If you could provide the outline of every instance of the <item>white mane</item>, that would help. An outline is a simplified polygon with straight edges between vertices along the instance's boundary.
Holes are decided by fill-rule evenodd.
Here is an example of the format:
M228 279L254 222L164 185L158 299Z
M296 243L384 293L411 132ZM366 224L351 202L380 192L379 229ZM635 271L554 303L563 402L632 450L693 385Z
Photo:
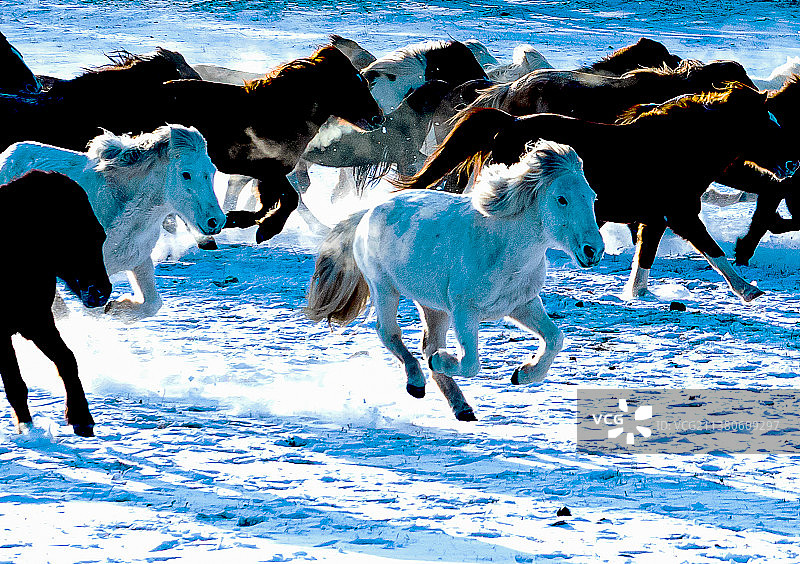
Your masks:
M418 74L424 77L426 65L425 55L429 51L446 47L450 43L442 40L432 40L406 46L395 50L379 58L363 69L362 73L366 75L371 71L379 72L383 74L404 75Z
M180 125L170 124L160 127L152 132L142 134L132 137L126 134L116 135L106 130L88 143L87 156L96 162L94 169L103 174L124 172L132 176L146 176L156 162L166 160L171 151L174 155L181 156L190 152L203 153L207 150L205 138L193 127L187 127Z
M539 191L563 174L582 173L582 161L572 147L541 139L529 147L519 162L510 166L495 164L484 169L472 193L473 205L482 214L488 217L496 217L505 218L515 216L533 205Z

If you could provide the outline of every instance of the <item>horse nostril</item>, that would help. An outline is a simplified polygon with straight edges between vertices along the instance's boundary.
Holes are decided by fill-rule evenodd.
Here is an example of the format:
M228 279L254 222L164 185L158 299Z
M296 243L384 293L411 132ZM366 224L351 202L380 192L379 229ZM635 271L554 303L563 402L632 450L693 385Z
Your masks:
M595 249L589 245L585 245L583 249L584 252L586 256L589 260L593 259L596 253Z
M218 223L216 219L212 218L211 217L208 221L208 225L211 229L215 229L217 227Z
M384 116L382 115L374 115L370 120L371 125L376 126L381 125L384 121Z

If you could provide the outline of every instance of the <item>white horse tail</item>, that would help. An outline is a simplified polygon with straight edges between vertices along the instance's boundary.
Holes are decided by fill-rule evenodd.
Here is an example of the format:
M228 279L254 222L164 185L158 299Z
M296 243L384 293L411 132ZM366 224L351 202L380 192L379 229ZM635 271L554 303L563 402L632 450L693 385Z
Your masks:
M336 225L322 243L315 265L315 271L312 277L307 296L308 304L303 311L310 320L317 321L324 319L344 325L353 321L366 309L366 303L369 296L369 290L366 281L355 260L353 247L356 229L366 212L366 210L354 214Z

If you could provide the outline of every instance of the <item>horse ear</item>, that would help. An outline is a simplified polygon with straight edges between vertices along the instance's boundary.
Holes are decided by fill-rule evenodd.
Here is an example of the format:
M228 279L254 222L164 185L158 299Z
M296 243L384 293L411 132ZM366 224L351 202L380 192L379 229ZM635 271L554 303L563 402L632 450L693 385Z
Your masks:
M185 150L196 151L201 150L198 144L198 138L202 138L198 131L193 127L186 128L186 127L178 125L170 125L170 146L179 150Z

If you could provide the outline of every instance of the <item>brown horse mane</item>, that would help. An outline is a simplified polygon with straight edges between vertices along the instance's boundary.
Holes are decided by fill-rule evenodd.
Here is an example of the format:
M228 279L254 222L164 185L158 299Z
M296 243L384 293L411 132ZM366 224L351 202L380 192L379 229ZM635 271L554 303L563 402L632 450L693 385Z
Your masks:
M695 59L684 59L676 67L672 68L665 64L660 67L652 67L635 69L624 73L621 77L644 75L673 76L679 76L683 78L688 78L691 73L696 70L705 66L703 62Z
M702 93L681 95L660 104L638 104L623 112L616 120L616 125L628 125L636 122L642 118L658 116L673 118L679 115L693 114L706 111L727 103L735 92L746 91L758 92L738 82L728 83L728 84L720 90Z
M330 45L319 48L311 57L296 59L283 64L270 71L262 78L245 81L244 88L247 93L253 93L268 87L273 92L284 86L296 89L298 80L302 77L311 77L319 70L321 65L332 58L336 59L336 54L349 63L348 59L337 49Z

